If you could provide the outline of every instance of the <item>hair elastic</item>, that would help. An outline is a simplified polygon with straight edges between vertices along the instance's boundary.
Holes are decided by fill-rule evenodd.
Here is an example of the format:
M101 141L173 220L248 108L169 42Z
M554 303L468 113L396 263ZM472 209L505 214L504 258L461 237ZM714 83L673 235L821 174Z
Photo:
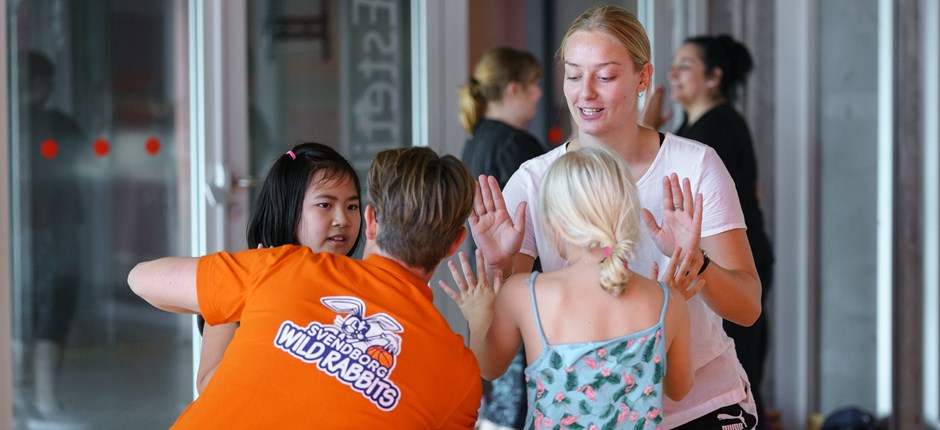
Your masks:
M291 160L296 160L296 156L294 152L291 150L290 150L286 152L286 155L288 155L293 159Z
M603 248L605 255L605 259L610 257L610 256L612 252L612 247L608 246L607 246ZM627 262L624 262L624 268L627 269L629 268Z

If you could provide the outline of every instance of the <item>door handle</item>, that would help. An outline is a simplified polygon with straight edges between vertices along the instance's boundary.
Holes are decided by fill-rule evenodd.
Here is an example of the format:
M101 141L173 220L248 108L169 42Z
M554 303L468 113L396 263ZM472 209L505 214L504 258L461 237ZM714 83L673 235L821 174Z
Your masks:
M234 183L237 188L250 189L259 187L263 184L261 180L253 177L242 177L240 178L235 178Z
M228 181L229 175L229 170L227 166L221 162L217 162L214 166L213 171L214 175L208 182L206 195L211 206L222 207L228 203L229 197L229 193L231 190L231 185Z

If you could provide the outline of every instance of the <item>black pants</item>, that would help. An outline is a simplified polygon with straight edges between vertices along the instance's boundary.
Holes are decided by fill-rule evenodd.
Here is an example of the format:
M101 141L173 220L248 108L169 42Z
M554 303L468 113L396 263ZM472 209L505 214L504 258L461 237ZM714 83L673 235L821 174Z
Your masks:
M757 419L756 417L744 411L740 405L735 404L718 409L692 421L675 428L677 430L704 430L708 429L721 430L737 430L754 429Z

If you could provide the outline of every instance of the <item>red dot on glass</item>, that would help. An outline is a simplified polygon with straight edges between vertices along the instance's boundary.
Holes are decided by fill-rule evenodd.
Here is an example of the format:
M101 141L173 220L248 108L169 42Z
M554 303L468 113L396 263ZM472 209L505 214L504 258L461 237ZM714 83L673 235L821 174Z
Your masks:
M42 157L46 159L52 159L56 157L58 153L59 149L57 143L54 139L48 139L43 141L40 147L40 152Z
M154 156L158 154L161 148L161 144L158 138L151 136L146 140L145 145L145 150L149 155Z
M552 127L548 130L548 140L552 145L556 145L560 144L562 139L563 139L561 127L556 125Z
M106 139L100 138L94 141L93 148L93 152L99 157L103 157L107 156L110 150L110 144Z

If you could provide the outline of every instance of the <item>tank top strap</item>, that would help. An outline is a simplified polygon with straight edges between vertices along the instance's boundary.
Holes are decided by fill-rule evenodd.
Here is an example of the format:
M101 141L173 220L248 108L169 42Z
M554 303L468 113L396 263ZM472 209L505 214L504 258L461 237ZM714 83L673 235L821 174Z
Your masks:
M534 283L536 276L540 273L537 271L533 271L529 279L530 296L532 301L533 313L535 321L543 346L543 350L548 347L547 339L544 333L540 318L534 290Z
M666 313L669 297L669 292L668 287L662 281L658 281L658 284L663 288L664 296L664 300L659 321L659 324L662 325L664 324L664 320Z

